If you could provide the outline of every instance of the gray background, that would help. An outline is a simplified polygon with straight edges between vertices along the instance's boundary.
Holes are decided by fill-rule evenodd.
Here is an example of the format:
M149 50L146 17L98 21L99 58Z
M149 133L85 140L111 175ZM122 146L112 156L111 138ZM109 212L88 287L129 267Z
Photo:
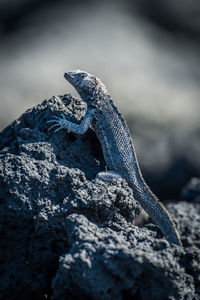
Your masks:
M64 71L77 68L85 70L96 75L105 83L115 102L125 117L133 135L140 164L147 180L153 187L154 191L163 197L174 196L191 176L198 175L200 168L199 154L200 144L199 140L200 130L199 112L200 108L200 87L199 83L200 71L199 51L200 47L200 5L198 1L190 1L186 3L180 0L174 1L147 0L137 1L66 1L35 0L0 0L0 124L1 130L19 116L27 109L54 95L69 93L77 94L63 77Z

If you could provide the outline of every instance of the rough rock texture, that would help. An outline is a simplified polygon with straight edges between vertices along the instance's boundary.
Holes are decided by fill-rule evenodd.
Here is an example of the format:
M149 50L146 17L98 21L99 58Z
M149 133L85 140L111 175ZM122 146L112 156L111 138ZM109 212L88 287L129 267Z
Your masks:
M158 228L154 224L140 228L134 225L134 219L140 213L141 207L133 198L132 192L123 179L109 184L94 178L98 172L106 168L99 142L91 129L83 137L61 130L55 134L48 130L49 126L47 121L64 111L68 119L77 122L83 117L86 107L79 99L73 99L69 94L63 97L46 100L41 105L29 110L4 130L0 135L0 224L1 228L0 265L0 299L137 299L198 299L200 293L199 224L199 203L184 203L168 205L174 216L182 237L185 249L169 244L162 236Z

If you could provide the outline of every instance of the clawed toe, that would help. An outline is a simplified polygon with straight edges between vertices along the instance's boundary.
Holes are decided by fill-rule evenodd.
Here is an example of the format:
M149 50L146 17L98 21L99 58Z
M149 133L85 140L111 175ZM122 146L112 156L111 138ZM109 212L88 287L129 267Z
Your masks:
M55 116L54 115L54 119L47 121L47 123L51 123L61 121L59 120L65 119L65 115L63 114L61 114L61 117Z
M49 127L48 131L52 130L54 127L59 126L59 124L53 124L53 125Z
M63 126L58 127L56 130L53 131L56 132L63 128Z
M55 130L53 131L56 132L63 128L63 120L65 120L65 118L64 114L61 114L61 117L55 116L54 119L47 121L47 123L55 123L47 130L49 131L58 126L59 127Z
M70 123L66 120L65 115L63 112L60 117L55 116L54 119L47 121L49 123L55 123L53 124L52 124L48 130L49 131L55 128L55 127L59 127L55 129L54 132L56 132L60 130L61 129L66 128L68 130L68 134L70 131L71 130L66 127L68 127L67 124Z
M54 119L47 121L48 123L55 122L59 121L61 118L57 116L54 116Z
M48 121L46 122L49 123L57 122L57 120L53 119Z
M53 117L56 119L54 120L60 120L61 118L57 116ZM62 113L61 116L63 115Z

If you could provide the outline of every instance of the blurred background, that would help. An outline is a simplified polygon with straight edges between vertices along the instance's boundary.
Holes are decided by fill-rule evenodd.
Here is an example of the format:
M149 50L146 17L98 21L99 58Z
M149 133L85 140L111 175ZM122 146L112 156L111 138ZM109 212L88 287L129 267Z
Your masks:
M193 176L199 175L200 167L199 151L200 147L200 50L200 4L199 0L186 1L182 0L116 0L104 1L86 0L82 1L52 0L0 0L0 129L2 129L19 116L27 109L54 95L69 93L76 94L72 88L63 77L64 71L77 68L85 70L96 75L104 82L117 105L126 119L133 136L139 161L146 180L153 190L162 200L176 198L182 186Z

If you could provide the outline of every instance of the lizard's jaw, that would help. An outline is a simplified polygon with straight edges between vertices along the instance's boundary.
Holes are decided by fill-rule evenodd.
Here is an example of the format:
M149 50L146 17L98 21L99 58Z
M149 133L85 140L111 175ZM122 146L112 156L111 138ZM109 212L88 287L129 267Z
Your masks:
M92 97L94 88L93 83L93 82L90 77L93 76L81 70L75 70L73 71L69 71L64 73L64 76L67 81L74 87L80 96L84 101L87 101L87 99Z
M75 71L67 71L69 72L65 72L64 75L65 79L73 86L81 97L82 98L84 99L85 97L84 89L81 88L79 83L78 85L77 82L76 75Z
M64 75L65 79L70 83L73 85L74 81L74 79L73 72L69 71L70 72L65 72Z

